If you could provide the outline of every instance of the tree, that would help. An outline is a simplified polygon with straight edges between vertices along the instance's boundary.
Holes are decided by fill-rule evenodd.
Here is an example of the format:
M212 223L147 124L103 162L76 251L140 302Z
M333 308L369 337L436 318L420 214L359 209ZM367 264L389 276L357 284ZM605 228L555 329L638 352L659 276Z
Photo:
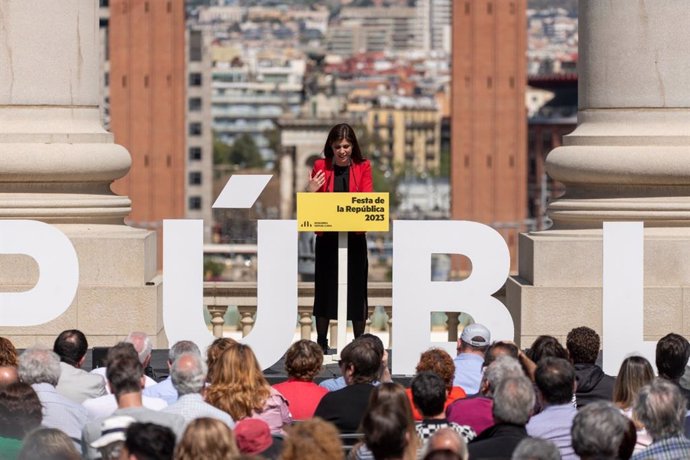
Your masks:
M439 177L450 178L450 148L445 147L440 150L440 162L438 174Z
M217 138L214 139L214 160L215 164L221 164L234 165L243 168L259 168L264 166L264 161L256 144L251 136L245 133L238 137L231 146L229 146Z
M213 154L214 164L229 164L230 146L225 143L219 139L214 135L213 144Z
M230 163L239 165L247 168L264 167L264 162L259 150L259 149L250 134L245 133L236 139L230 149L230 156L229 154Z
M358 127L359 134L358 141L360 148L364 156L370 159L372 166L372 179L375 192L388 192L390 195L390 207L392 211L398 206L397 188L400 178L393 173L393 169L384 165L380 154L383 143L379 135L375 132L371 133L365 126Z

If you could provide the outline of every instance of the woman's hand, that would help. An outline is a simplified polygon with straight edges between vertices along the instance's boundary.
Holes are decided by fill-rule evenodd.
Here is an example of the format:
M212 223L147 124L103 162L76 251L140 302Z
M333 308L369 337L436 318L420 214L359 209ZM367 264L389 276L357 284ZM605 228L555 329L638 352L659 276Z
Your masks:
M306 189L310 192L316 192L322 187L325 182L325 174L323 170L320 170L312 176L310 172L309 181Z

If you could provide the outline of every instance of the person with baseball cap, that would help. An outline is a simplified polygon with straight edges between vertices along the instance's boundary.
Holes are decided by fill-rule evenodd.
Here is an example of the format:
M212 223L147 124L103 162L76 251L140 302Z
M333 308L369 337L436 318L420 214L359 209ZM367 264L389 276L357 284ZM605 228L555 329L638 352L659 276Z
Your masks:
M490 331L483 325L475 323L467 326L463 329L461 336L458 340L457 348L458 354L454 359L455 367L455 371L454 386L460 386L469 395L477 394L479 392L485 353L491 342L491 338Z

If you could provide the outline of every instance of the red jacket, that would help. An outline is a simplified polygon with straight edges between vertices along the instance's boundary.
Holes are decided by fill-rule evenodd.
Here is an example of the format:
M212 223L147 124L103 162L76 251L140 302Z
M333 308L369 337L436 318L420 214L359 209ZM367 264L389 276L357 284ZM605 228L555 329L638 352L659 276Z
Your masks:
M373 192L373 186L371 170L371 163L366 159L359 163L352 161L349 168L349 192ZM332 159L317 159L312 170L312 177L319 171L324 171L325 177L324 185L316 192L332 192L334 184L334 171Z

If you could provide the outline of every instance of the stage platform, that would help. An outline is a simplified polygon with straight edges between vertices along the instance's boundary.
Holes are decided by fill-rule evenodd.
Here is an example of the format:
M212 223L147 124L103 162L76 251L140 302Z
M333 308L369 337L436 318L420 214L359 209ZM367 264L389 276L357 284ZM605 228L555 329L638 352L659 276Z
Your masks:
M151 366L159 380L164 379L170 373L167 365L168 353L168 349L157 349L152 351L152 357ZM268 369L264 371L264 375L270 384L275 384L286 380L288 376L285 369L285 360L283 356L278 362ZM96 359L96 364L101 364L107 350L107 348L97 347L95 350L89 349L83 369L90 370L94 367L94 355ZM314 379L317 383L330 378L340 377L341 373L337 363L325 364L318 376ZM408 387L412 376L393 376L394 381ZM392 363L392 358L393 354L392 350L388 350L389 358L389 364Z

